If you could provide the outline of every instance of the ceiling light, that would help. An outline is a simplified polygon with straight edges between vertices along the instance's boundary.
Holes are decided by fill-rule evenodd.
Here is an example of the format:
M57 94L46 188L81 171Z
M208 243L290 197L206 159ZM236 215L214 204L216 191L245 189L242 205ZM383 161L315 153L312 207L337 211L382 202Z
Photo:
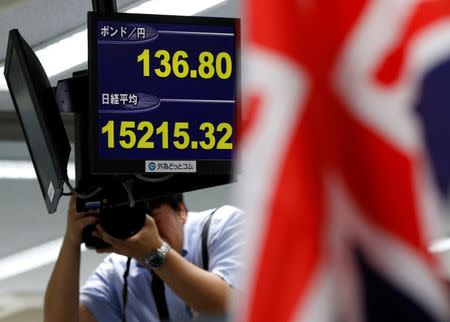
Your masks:
M6 79L4 77L4 66L0 66L0 91L5 91L9 88L7 88Z
M184 0L152 0L132 8L126 11L128 13L158 14L163 15L177 15L190 16L201 12L205 10L226 2L228 0L192 0L188 1Z
M44 68L49 78L82 64L87 61L87 29L83 30L51 44L35 52ZM187 16L194 15L208 9L223 3L227 2L227 0L152 0L131 8L126 11L128 13L154 14L167 15L182 15ZM4 66L0 66L0 90L7 90L6 80L3 76Z
M88 50L87 43L87 30L85 29L61 40L51 44L48 46L37 51L36 54L44 68L48 76L51 77L59 74L66 70L82 64L87 61L87 54Z
M29 180L33 180L37 179L35 170L31 161L18 161L4 160L0 160L0 179L8 179ZM69 162L67 168L69 180L75 180L75 166L73 162Z
M38 268L56 261L60 249L64 238L58 238L58 239L50 241L40 245L21 251L9 256L0 259L0 281ZM82 244L81 251L85 251L86 247Z

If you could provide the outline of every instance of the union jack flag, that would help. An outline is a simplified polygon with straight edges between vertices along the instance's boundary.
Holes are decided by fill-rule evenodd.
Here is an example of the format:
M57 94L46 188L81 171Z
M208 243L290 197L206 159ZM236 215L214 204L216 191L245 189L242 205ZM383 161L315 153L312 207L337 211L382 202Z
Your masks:
M250 259L236 321L376 322L448 321L450 304L439 263L428 248L432 239L436 237L441 219L439 206L448 193L450 181L450 0L355 0L351 1L303 0L247 0L245 11L246 44L243 62L244 105L240 147L243 162L238 201L248 214L250 222L246 233L250 245L245 257Z

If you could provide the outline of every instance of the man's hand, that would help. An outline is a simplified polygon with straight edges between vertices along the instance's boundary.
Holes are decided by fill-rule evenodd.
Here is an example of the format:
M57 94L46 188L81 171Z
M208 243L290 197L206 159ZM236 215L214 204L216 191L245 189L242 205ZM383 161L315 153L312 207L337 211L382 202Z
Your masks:
M124 240L115 238L109 235L100 224L96 226L98 230L93 232L93 235L103 240L111 245L109 248L96 250L99 253L112 252L137 259L139 262L143 263L145 259L151 251L158 249L164 243L158 232L156 224L153 218L148 215L146 215L145 223L141 230L136 234L129 238Z
M79 286L80 256L81 258L80 245L82 242L82 232L84 228L90 224L94 224L99 220L95 217L99 212L78 213L76 210L76 195L72 195L69 205L66 231L63 242L46 290L44 302L44 322L69 322L94 321L95 319L87 315L84 311L80 311L79 304Z
M76 212L76 195L72 195L70 200L68 214L66 231L65 235L65 239L71 244L75 246L79 246L82 242L82 233L84 228L90 224L94 224L98 222L98 211L82 212Z

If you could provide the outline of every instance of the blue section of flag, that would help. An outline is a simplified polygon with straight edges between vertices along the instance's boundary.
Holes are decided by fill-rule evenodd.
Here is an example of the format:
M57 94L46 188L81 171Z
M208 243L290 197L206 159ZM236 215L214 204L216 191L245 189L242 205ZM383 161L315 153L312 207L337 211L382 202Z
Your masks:
M448 196L450 181L450 59L449 59L432 68L424 77L418 99L417 110L423 125L425 142L436 183L443 197Z
M371 266L361 251L356 251L356 256L360 274L363 298L363 304L367 322L398 322L402 321L413 322L437 322L438 320L434 318L422 307L413 299L387 280L375 270Z

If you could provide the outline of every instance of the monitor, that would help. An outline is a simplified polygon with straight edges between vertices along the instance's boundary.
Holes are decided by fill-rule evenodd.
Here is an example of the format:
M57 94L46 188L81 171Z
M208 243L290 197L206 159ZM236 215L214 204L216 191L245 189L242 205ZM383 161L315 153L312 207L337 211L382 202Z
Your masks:
M17 29L9 31L9 35L4 73L13 102L22 128L44 200L49 213L55 213L58 203L63 191L64 182L68 180L67 173L67 164L71 149L60 114L55 100L54 93L47 76L41 64L32 49L22 37Z
M105 16L90 11L88 16L89 54L89 116L87 120L87 144L90 174L129 174L158 175L167 174L208 175L231 174L236 145L239 96L239 69L238 56L240 19L223 18L167 16L117 13Z

